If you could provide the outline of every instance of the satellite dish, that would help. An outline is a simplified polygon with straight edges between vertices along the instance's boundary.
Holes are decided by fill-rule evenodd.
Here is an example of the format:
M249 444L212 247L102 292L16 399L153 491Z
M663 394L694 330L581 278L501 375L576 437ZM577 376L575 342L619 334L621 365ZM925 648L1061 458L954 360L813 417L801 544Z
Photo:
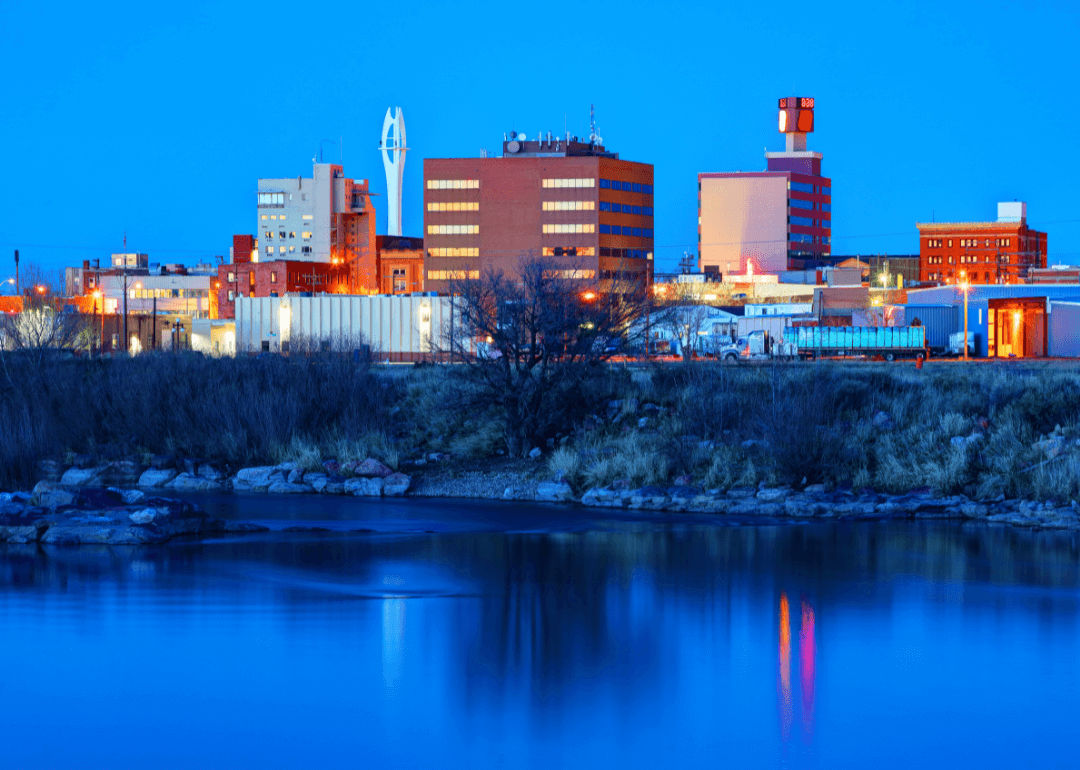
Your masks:
M523 132L518 134L517 139L520 141L525 141L526 139L526 134Z
M520 143L515 140L511 140L507 145L507 151L511 153L516 153L520 151L521 147Z

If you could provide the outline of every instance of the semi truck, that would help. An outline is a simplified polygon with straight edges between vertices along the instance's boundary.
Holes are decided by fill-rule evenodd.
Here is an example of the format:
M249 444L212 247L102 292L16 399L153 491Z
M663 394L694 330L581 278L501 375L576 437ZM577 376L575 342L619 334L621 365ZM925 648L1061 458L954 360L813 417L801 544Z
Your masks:
M858 356L871 357L880 356L886 359L925 357L926 353L925 327L919 326L871 327L843 326L806 326L785 328L783 334L784 342L790 344L800 358L813 358L829 356Z

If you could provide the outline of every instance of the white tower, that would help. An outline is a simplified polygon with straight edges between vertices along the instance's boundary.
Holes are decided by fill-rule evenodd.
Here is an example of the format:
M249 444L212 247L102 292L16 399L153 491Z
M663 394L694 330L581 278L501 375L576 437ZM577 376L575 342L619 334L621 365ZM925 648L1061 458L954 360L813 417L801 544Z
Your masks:
M407 150L404 117L400 107L388 108L384 121L380 146L387 184L387 234L391 236L402 236L401 218L403 169L405 159L404 155Z

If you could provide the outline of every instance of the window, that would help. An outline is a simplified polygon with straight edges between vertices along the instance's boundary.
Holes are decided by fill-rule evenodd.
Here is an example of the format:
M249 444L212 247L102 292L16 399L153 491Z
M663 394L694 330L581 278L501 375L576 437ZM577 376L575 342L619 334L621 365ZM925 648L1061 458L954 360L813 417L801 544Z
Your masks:
M284 230L280 230L279 233L279 237L282 239L286 238L286 231Z
M285 203L285 194L281 192L259 192L257 195L258 207L284 207Z
M595 279L597 271L589 269L562 269L560 270L544 270L544 277L547 278L565 280L588 280Z
M473 201L455 201L453 202L429 202L427 205L427 211L438 212L478 211L480 203Z
M831 186L823 186L819 188L820 194L829 196L831 193Z
M542 201L542 211L572 211L595 210L596 203L590 200L588 201Z
M457 280L472 279L474 280L479 278L479 270L429 270L427 274L428 280Z
M233 272L228 272L227 275L227 281L229 282L233 282L236 280L235 277L235 273Z
M553 247L547 246L542 249L543 256L595 256L595 247Z
M312 249L310 246L304 245L301 250L303 254L308 254L312 253Z
M564 234L569 233L582 234L595 232L595 225L590 223L554 224L546 223L542 225L542 233L559 233Z
M475 224L456 224L452 225L427 225L427 234L456 235L478 234L479 230L479 226Z
M283 245L279 247L279 254L285 254L286 252L286 247Z
M312 235L312 231L303 231L301 234L302 238L306 240L311 239Z
M290 239L294 239L296 236L296 231L290 231L288 236Z
M814 202L812 201L795 198L791 198L789 201L789 207L808 209L814 209Z
M277 275L276 271L271 271L270 276L270 282L272 283L276 283L277 281Z
M288 250L289 253L293 253L294 252L296 247L293 245L289 245Z
M230 289L228 292L228 301L234 301L235 297L235 291Z
M309 214L304 214L306 215L302 215L302 220L307 222L312 221L313 221L313 215Z
M596 180L593 178L544 178L542 181L542 188L590 188L596 186Z
M794 191L812 194L815 192L813 185L799 182L789 182L789 190Z
M270 231L264 231L264 236L268 239L272 240L274 236L272 232Z
M267 218L268 218L266 214L262 214L261 216L261 220L267 220Z
M479 185L479 180L475 179L431 179L426 182L427 189L478 189Z
M268 255L272 255L273 253L273 246L268 245L266 248L266 254Z
M428 250L429 256L434 257L479 257L479 250L477 247L437 247Z
M791 216L789 219L790 224L807 227L814 227L814 220L809 218L796 216Z
M395 292L402 292L406 291L406 269L402 268L394 268L392 271L392 290Z

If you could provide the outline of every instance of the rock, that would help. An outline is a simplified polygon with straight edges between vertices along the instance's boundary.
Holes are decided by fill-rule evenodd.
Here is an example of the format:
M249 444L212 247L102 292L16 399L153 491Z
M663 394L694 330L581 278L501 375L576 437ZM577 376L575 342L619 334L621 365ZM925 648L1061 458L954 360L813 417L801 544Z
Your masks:
M542 501L564 501L572 498L572 490L569 484L565 482L554 482L546 481L538 484L534 497L535 500Z
M102 480L104 468L96 467L94 468L69 468L62 476L60 481L61 485L69 487L102 486Z
M287 479L287 483L292 484L298 484L302 482L305 474L304 469L296 468L289 472Z
M692 485L693 480L691 476L687 475L679 475L674 481L675 486L679 486L684 487Z
M874 428L881 430L891 430L895 427L891 415L883 411L879 411L874 414L871 422Z
M32 503L43 508L55 508L68 505L73 505L78 499L76 494L68 490L62 488L54 482L41 481L34 487L31 497Z
M350 494L355 496L378 497L382 495L384 482L382 478L378 477L355 477L345 481L343 486L345 494Z
M205 463L198 466L197 474L199 477L213 481L221 481L225 475L212 465Z
M158 511L154 508L146 508L129 514L129 518L133 523L143 525L151 523L157 517Z
M401 496L405 494L409 488L411 483L411 478L405 474L399 473L394 473L384 478L383 494L387 496Z
M529 451L528 456L531 459L539 459L543 454L542 450L538 447L534 447Z
M677 485L668 489L668 496L673 500L680 500L684 501L691 500L698 497L702 494L702 490L696 487L688 485Z
M285 480L284 475L275 466L256 466L240 469L231 482L235 491L242 491L265 492L274 481Z
M824 484L813 484L804 486L803 493L809 495L824 495L826 491Z
M39 478L45 480L55 481L59 479L64 469L59 461L52 459L45 459L38 462L36 467Z
M355 476L384 478L391 475L393 472L390 468L378 460L373 458L367 458L354 469Z
M124 490L120 492L121 497L125 504L129 505L133 505L143 501L146 496L144 492L136 489L131 489L129 490Z
M291 471L301 469L298 463L290 461L285 461L274 466L276 470L280 471L286 478Z
M646 428L649 424L649 417L644 417L639 418L637 422L637 426L640 430Z
M306 483L309 484L316 493L325 494L335 494L339 495L345 493L344 485L345 479L341 476L312 473L306 475Z
M507 500L511 500L515 499L515 490L513 486L509 486L504 489L502 496L502 499Z
M756 495L757 499L768 502L774 502L782 500L791 494L791 489L786 487L777 487L775 488L764 488L759 490Z
M268 494L302 494L309 493L314 491L312 487L302 483L295 483L287 481L275 481L266 490Z
M152 468L143 472L138 480L137 485L142 488L151 488L162 487L174 479L177 474L175 470L171 469L162 469Z
M633 491L630 495L629 500L630 507L636 508L663 509L668 501L667 491L663 488L655 486L646 486Z
M336 459L326 459L321 463L327 475L333 475L338 474L341 468L340 464L338 463Z
M194 492L216 491L221 490L223 485L220 482L200 477L191 473L185 472L178 475L164 487L175 491Z

